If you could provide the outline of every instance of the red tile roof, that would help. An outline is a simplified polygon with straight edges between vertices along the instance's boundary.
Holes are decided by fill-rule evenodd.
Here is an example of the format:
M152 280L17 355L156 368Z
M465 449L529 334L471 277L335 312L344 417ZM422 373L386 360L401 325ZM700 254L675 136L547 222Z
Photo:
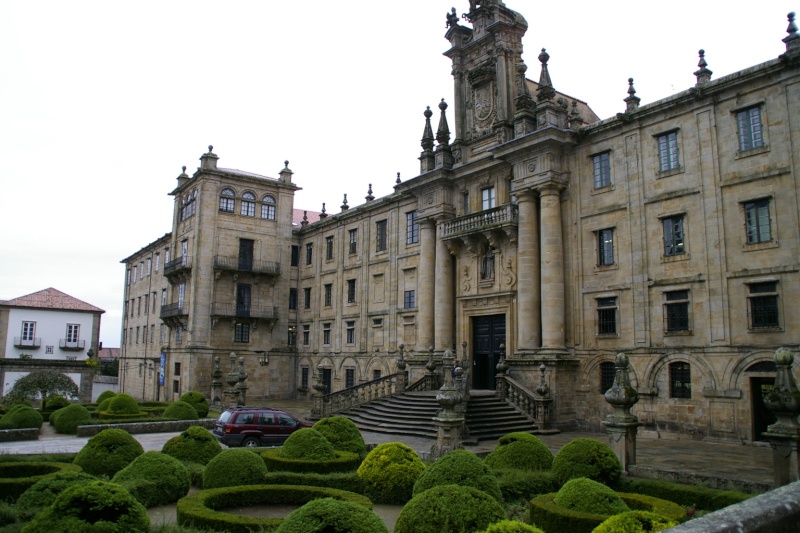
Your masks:
M306 215L309 223L319 222L320 218L320 213L318 212L299 209L293 209L293 220L292 222L294 226L300 226L303 220L304 212Z
M37 292L2 302L2 305L16 307L39 308L43 309L64 310L95 312L104 313L103 309L84 302L53 288L49 288Z

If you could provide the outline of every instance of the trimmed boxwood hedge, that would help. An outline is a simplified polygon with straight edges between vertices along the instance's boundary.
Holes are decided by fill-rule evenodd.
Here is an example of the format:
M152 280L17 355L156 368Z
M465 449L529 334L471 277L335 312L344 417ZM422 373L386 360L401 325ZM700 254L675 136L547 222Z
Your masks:
M398 516L394 529L394 533L432 533L455 532L471 532L483 530L493 523L508 518L505 508L496 500L486 493L473 487L452 484L433 487L414 496L403 508Z
M585 477L614 488L621 478L622 467L618 458L610 446L597 440L589 438L577 438L564 445L557 453L552 464L552 470L562 485L571 479Z
M512 432L501 437L495 449L486 456L485 461L488 466L493 469L508 468L520 470L550 470L553 462L553 455L547 446L537 437L528 433L520 432Z
M209 405L207 400L201 392L193 391L184 393L180 398L180 401L187 403L194 408L200 418L204 418L208 415L209 409Z
M353 453L341 451L334 451L335 459L327 460L294 459L282 457L280 448L278 449L272 449L261 452L260 456L267 466L267 470L275 472L282 471L300 473L317 473L321 474L341 472L348 472L355 471L361 463L361 459L359 455Z
M292 512L275 531L279 533L328 533L337 532L358 533L389 533L384 521L369 509L355 503L329 498L320 498L309 502Z
M498 483L505 502L517 502L521 500L527 501L536 496L541 494L545 494L558 491L560 484L554 474L550 471L523 471L511 469L501 469L497 470L493 470L498 479Z
M50 416L50 424L55 428L56 432L66 434L75 434L79 425L91 422L92 418L91 413L82 405L78 404L74 404L62 408L54 412Z
M555 504L562 508L574 511L608 515L614 515L631 510L614 490L598 482L585 478L577 478L569 481L560 488L554 500Z
M284 520L279 518L262 518L229 514L218 510L233 507L242 507L269 504L296 504L301 505L318 498L330 497L360 505L371 510L372 504L368 498L355 493L320 487L281 485L249 485L203 490L183 498L177 502L177 523L182 526L227 531L231 533L249 533L260 528L276 528Z
M592 533L650 533L659 532L678 525L678 522L648 511L631 511L610 517L594 529Z
M195 408L187 402L181 401L176 401L169 405L163 412L163 417L178 420L197 420L200 418Z
M39 481L58 472L69 471L81 472L80 466L67 463L22 461L0 463L0 499L14 502L27 490Z
M350 419L340 416L334 416L321 419L314 424L313 429L319 431L333 446L336 451L345 451L358 454L362 457L366 455L366 444L357 426Z
M370 452L359 467L357 472L367 488L367 493L374 502L394 504L405 503L411 498L414 484L425 468L417 453L411 447L399 442L391 442L378 445Z
M126 466L144 452L142 445L127 432L120 429L110 428L102 431L90 438L87 443L75 457L74 463L82 467L87 472L94 475L111 477Z
M610 516L607 515L580 512L562 508L554 503L556 492L535 497L530 503L530 512L528 521L547 531L568 531L572 533L590 533ZM640 510L652 512L678 522L686 519L686 509L675 503L646 495L627 493L617 493L631 510Z
M0 423L9 429L40 429L43 424L44 419L41 413L32 407L24 405L16 405L0 418Z
M485 530L479 533L546 533L538 528L518 521L508 520L502 520L491 525Z
M45 477L41 479L19 496L16 502L15 507L21 520L28 520L53 503L56 497L67 488L73 485L97 481L96 477L77 470L67 469Z
M323 474L309 473L277 472L269 472L264 476L263 483L273 485L296 485L313 486L331 488L353 492L360 494L365 494L365 485L355 472Z
M709 511L715 511L753 497L753 495L738 491L714 489L699 485L685 485L666 481L627 477L620 482L620 489L629 493L636 493L655 497L670 501L686 507L694 506L698 509Z
M109 400L115 396L117 396L115 392L110 390L106 390L101 393L98 397L96 401L97 405L103 402L108 399Z
M119 484L125 488L141 503L148 508L175 502L188 493L191 483L189 470L177 459L157 451L148 451L136 458L127 466L115 474L111 482Z
M488 494L502 504L503 498L497 478L485 463L475 453L465 450L455 450L441 457L434 463L424 470L414 485L413 492L414 496L435 486L457 484L463 486L472 486Z
M199 426L192 426L183 431L182 433L168 440L162 448L161 452L171 456L182 461L187 461L200 464L205 465L223 450L215 436L206 428Z
M239 448L235 449L226 449L209 461L204 470L203 477L203 488L210 488L233 487L233 486L259 484L263 482L263 478L267 471L267 467L259 455L247 448Z

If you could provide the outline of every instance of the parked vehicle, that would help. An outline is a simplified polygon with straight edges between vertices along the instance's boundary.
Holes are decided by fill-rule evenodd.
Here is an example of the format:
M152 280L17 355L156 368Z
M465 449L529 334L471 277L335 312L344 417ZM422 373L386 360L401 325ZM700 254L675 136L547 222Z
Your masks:
M217 422L213 433L219 442L230 447L245 446L243 447L277 446L282 445L289 435L299 429L312 426L312 424L300 420L285 411L270 408L242 407L233 407L222 412Z

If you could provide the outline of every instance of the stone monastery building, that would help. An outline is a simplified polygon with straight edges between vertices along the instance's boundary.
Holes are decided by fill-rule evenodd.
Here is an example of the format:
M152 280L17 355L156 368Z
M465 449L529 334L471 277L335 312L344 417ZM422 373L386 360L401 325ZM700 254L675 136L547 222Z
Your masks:
M527 21L499 0L471 2L465 18L448 15L448 33L456 100L425 111L419 176L396 184L393 194L350 207L346 199L337 215L297 210L292 199L299 188L288 165L273 178L221 167L211 146L194 174L181 173L173 190L174 213L171 231L122 261L126 266L120 389L143 399L173 399L193 389L210 395L214 357L221 357L225 373L231 351L245 358L249 403L304 394L320 380L333 392L394 373L402 346L410 384L424 375L431 352L436 363L448 348L466 363L473 389L494 389L498 361L504 357L510 379L533 391L544 363L552 395L555 426L598 430L609 409L602 394L613 383L615 353L624 352L630 356L632 382L642 398L634 410L646 431L696 438L758 440L770 421L760 398L773 385L775 348L800 349L800 315L791 302L800 298L800 37L791 14L784 55L716 80L700 52L695 85L664 100L641 106L631 79L626 112L601 120L585 101L559 92L548 74L548 53L527 60L538 81L528 80L521 47Z

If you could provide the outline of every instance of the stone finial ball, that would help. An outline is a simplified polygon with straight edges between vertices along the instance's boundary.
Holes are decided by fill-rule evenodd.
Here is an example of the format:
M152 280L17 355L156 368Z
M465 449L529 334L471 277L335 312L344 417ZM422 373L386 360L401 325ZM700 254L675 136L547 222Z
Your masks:
M616 356L615 361L615 365L618 366L627 367L629 364L629 357L624 353L618 353Z
M774 358L777 365L792 365L794 357L791 351L788 348L782 347L776 350Z

